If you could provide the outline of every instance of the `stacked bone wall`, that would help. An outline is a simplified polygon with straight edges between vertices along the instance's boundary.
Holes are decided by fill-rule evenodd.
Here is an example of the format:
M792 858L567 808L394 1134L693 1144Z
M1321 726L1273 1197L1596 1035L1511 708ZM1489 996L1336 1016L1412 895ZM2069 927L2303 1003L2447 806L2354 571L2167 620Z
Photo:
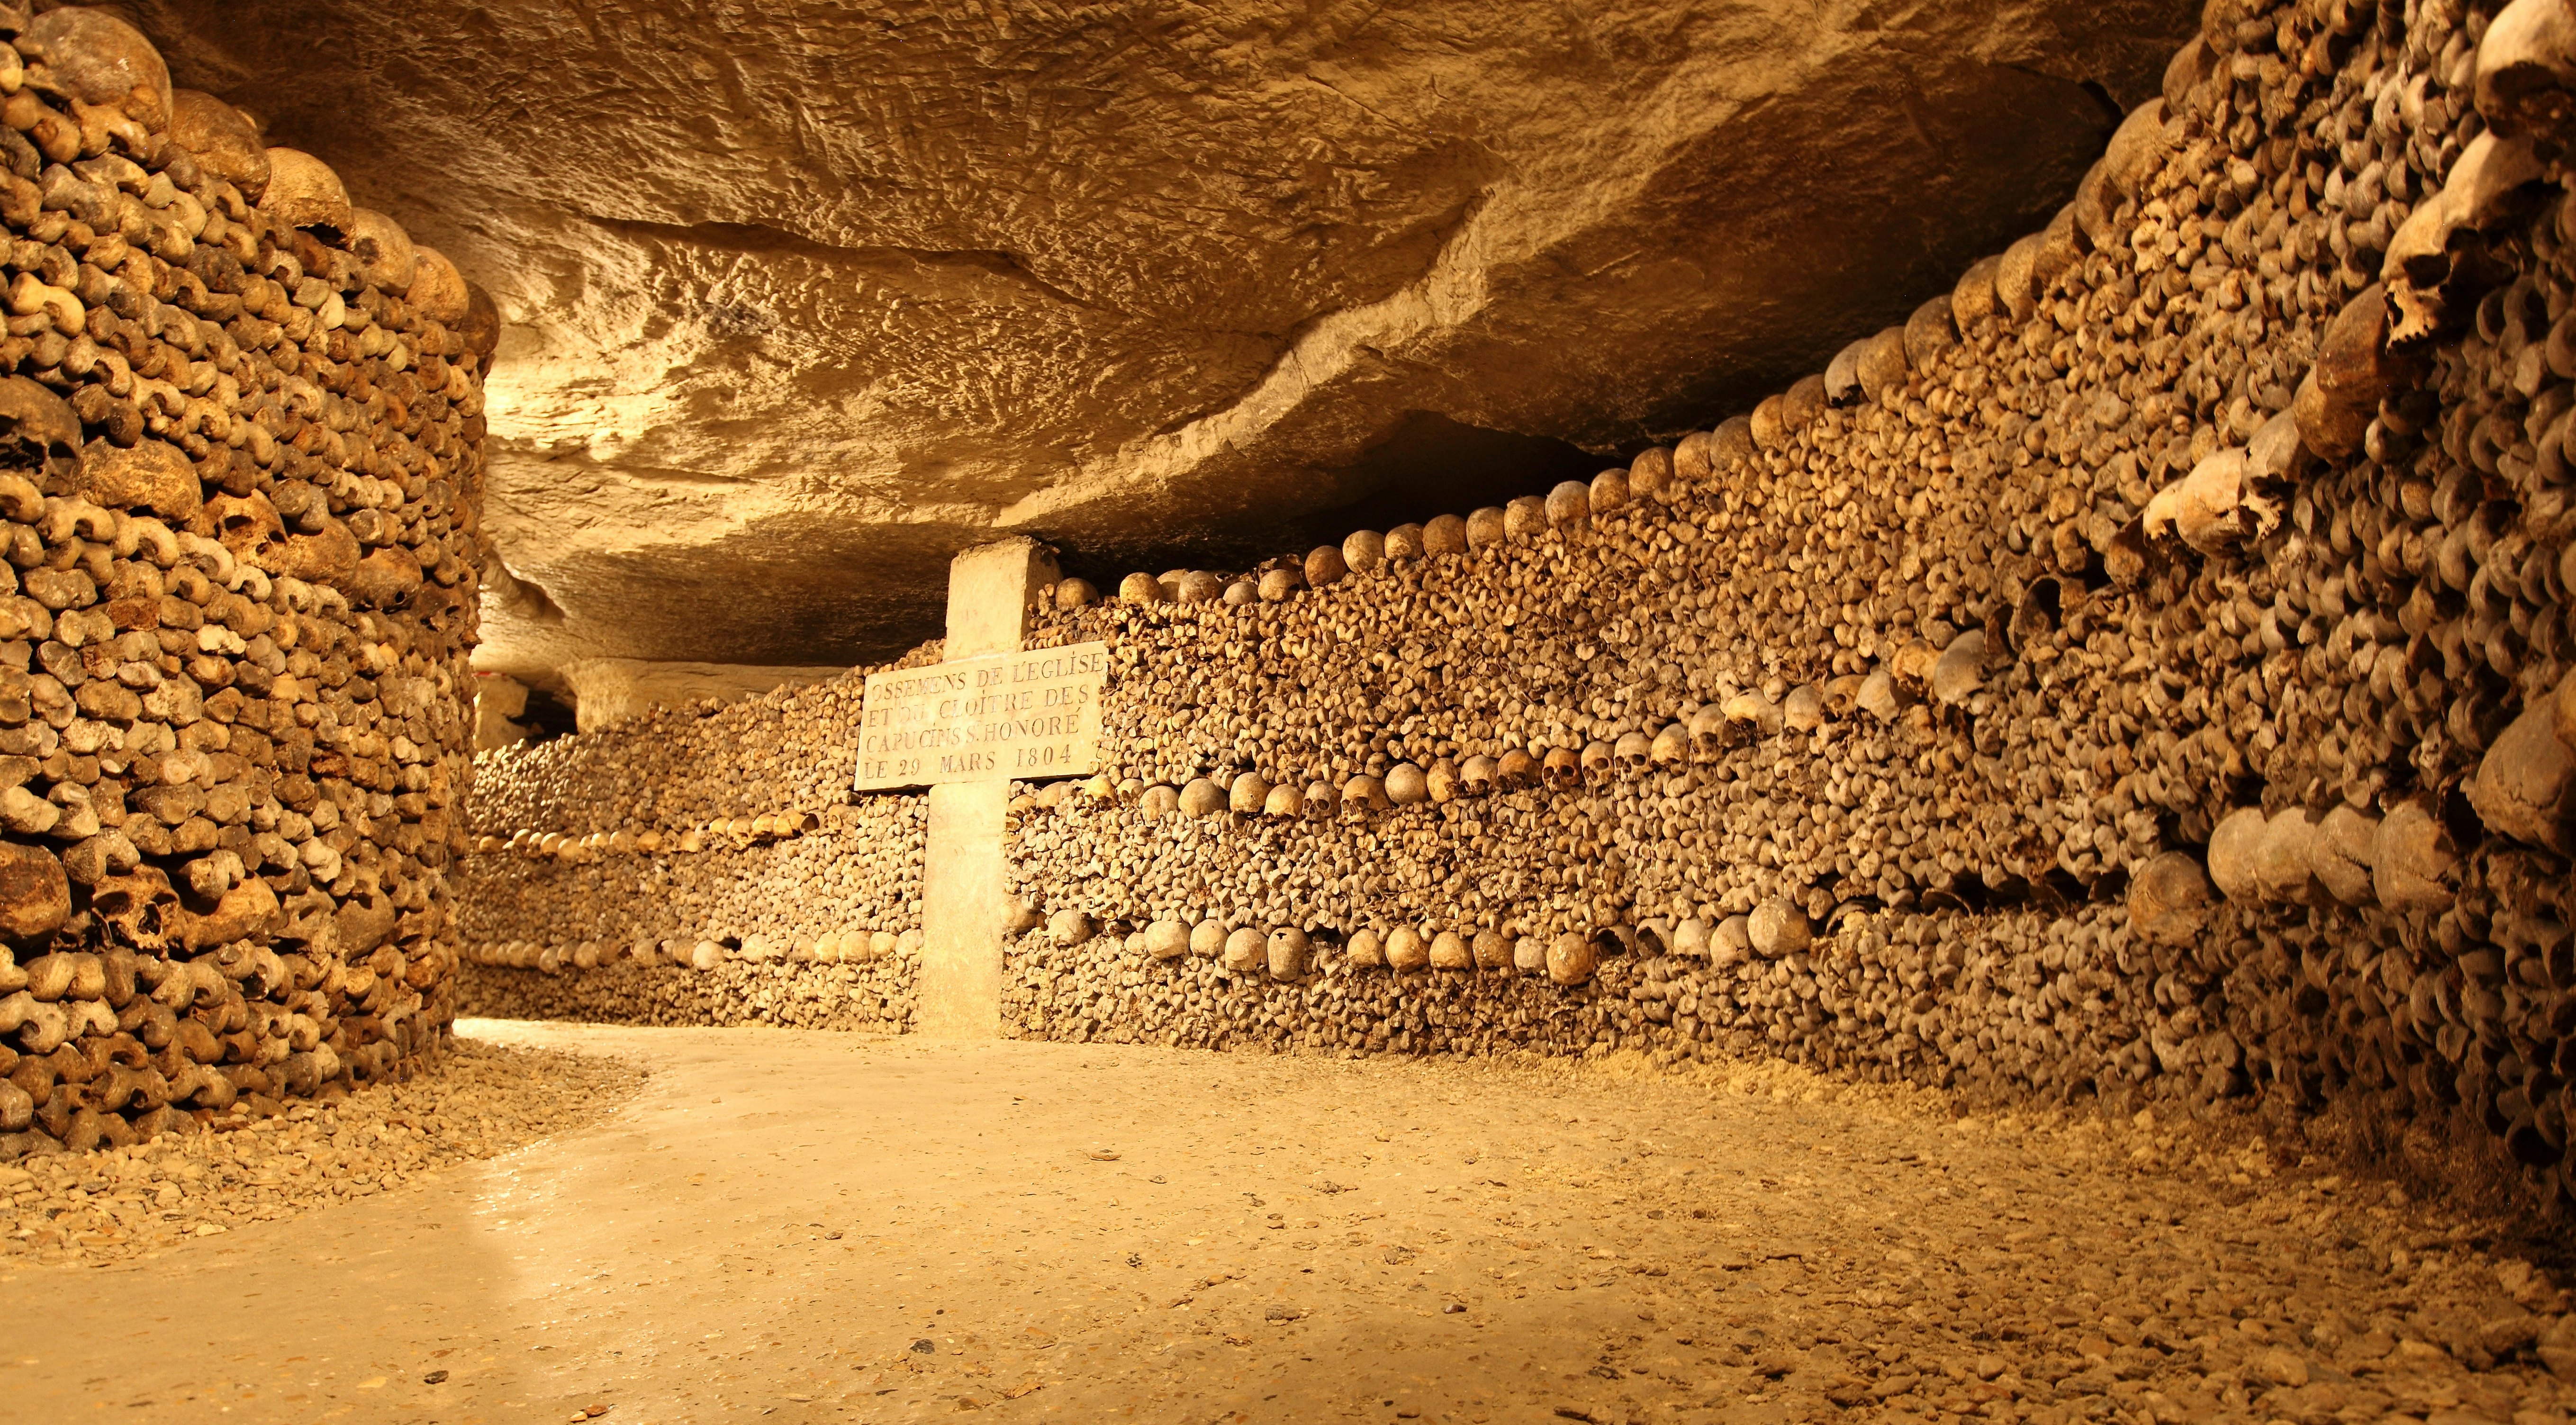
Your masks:
M2545 1198L2563 1193L2576 966L2565 870L2576 721L2567 602L2575 217L2557 160L2575 68L2543 6L2220 4L2057 221L1757 409L1551 498L1370 536L1241 577L1131 575L1105 604L1079 579L1058 586L1029 643L1108 642L1101 778L1020 789L1011 813L1015 889L1044 923L1009 946L1004 1020L1018 1034L1344 1051L1770 1052L1855 1073L2042 1098L2245 1103L2485 1134ZM545 932L560 948L585 921L560 911Z
M174 90L148 42L104 13L66 7L38 17L0 9L0 262L8 312L0 346L0 949L0 1157L126 1142L226 1110L261 1109L399 1073L440 1042L453 1015L454 867L463 847L482 459L481 379L498 326L452 267L385 217L351 207L336 175L308 155L261 147L249 122L209 96Z
M465 878L466 1006L469 1013L657 1024L767 1023L898 1032L910 1024L928 799L920 794L851 798L865 670L824 683L775 691L740 703L655 709L609 729L479 754L473 812L476 835Z
M1921 311L1750 414L1549 501L1372 537L1240 580L1132 576L1105 605L1075 591L1036 642L1109 641L1105 778L1076 794L1033 789L1015 805L1017 884L1051 923L1014 944L1006 1015L1030 1035L1337 1048L1763 1050L1856 1072L2050 1097L2261 1101L2302 1112L2339 1100L2394 1124L2468 1123L2502 1141L2542 1196L2561 1192L2576 983L2568 901L2568 499L2576 218L2554 159L2573 64L2521 61L2556 32L2482 7L2222 4L2065 213Z

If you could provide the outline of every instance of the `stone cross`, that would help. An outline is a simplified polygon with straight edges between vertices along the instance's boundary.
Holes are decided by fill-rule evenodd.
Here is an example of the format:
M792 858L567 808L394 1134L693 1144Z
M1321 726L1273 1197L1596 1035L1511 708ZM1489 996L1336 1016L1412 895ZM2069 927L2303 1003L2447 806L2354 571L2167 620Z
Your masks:
M1013 784L1007 780L944 782L931 786L922 888L924 942L917 986L915 1033L934 1038L965 1039L999 1036L1002 959L1010 907L1007 864L1006 815ZM951 563L944 659L1020 651L1038 591L1059 577L1053 552L1032 539L1017 537L963 551Z

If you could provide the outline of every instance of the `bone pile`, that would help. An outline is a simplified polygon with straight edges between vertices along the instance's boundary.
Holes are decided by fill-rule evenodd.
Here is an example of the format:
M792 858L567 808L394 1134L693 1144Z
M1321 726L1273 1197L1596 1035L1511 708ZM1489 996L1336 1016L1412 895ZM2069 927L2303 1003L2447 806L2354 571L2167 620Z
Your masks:
M2302 1114L2339 1101L2380 1122L2481 1132L2538 1198L2567 1196L2567 1084L2576 1067L2576 947L2567 873L2576 710L2569 612L2576 209L2558 152L2576 129L2576 34L2551 4L2219 4L2059 215L1893 326L1748 412L1549 495L1350 539L1235 576L1184 570L1054 586L1029 645L1107 641L1102 777L1019 789L1011 817L1020 924L1005 974L1005 1020L1019 1034L1338 1051L1770 1054L1859 1076L2119 1106L2252 1100ZM532 809L481 828L580 836L818 806L763 780L718 737L678 764L625 732L598 772L546 800L530 762L491 761ZM834 726L798 724L768 766L828 760L836 798L857 724L854 678ZM577 958L599 902L587 887L509 938ZM603 863L515 854L478 857L474 874L558 876ZM616 783L692 800L652 817L591 790ZM889 875L919 844L851 848Z
M466 963L460 996L466 1013L664 1025L765 1023L898 1033L911 1022L928 798L915 794L850 799L865 669L825 683L775 691L745 702L653 710L608 729L478 756L473 811L478 833L466 868L461 913ZM936 662L936 649L923 649L906 662Z
M0 379L0 937L0 1158L136 1141L246 1106L261 1109L401 1073L446 1032L455 949L448 871L466 843L456 804L466 779L484 421L480 381L499 331L490 302L386 216L351 206L335 173L308 154L264 147L244 116L207 95L172 88L163 62L141 35L99 10L0 8L0 258L7 310Z
M1327 1049L1765 1051L1858 1074L2117 1103L2259 1096L2300 1112L2339 1097L2400 1124L2458 1117L2497 1135L2539 1196L2564 1196L2576 1005L2566 854L2575 712L2569 617L2576 212L2558 150L2576 131L2576 35L2557 4L2219 4L2062 213L1914 313L1748 413L1552 495L1350 539L1240 576L1130 574L1107 600L1069 580L1036 643L1108 640L1117 658L1102 710L1108 775L1015 804L1017 886L1048 923L1014 944L1006 1013L1024 1034Z

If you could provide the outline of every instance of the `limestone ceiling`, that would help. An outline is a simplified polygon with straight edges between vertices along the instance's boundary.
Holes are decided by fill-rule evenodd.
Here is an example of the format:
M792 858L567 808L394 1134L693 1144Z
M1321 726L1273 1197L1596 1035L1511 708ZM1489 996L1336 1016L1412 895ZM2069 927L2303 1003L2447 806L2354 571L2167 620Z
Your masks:
M2195 12L2169 0L2007 0L1995 5L1490 0L1170 4L949 0L936 4L160 0L120 8L163 45L180 83L217 92L340 169L356 201L391 212L493 292L510 327L491 379L491 532L524 589L490 606L483 665L546 680L580 656L813 665L873 656L937 632L946 557L999 531L1053 539L1077 572L1239 564L1376 521L1486 504L1739 407L1903 312L2060 205L2124 108L2148 97Z

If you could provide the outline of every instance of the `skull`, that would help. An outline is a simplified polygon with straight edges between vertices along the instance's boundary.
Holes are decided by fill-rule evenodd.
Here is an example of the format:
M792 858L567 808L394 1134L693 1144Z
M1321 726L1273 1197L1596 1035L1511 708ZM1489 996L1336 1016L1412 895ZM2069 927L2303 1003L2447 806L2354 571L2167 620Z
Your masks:
M1757 691L1745 691L1730 697L1721 707L1728 720L1738 724L1742 731L1754 737L1765 738L1778 734L1784 728L1785 720L1781 707Z
M1167 581L1175 585L1178 601L1185 603L1212 603L1222 596L1223 588L1216 576L1205 571L1191 571L1180 575L1176 581Z
M1495 789L1498 767L1496 760L1489 756L1478 755L1468 758L1459 771L1459 792L1470 797L1481 797L1489 794Z
M1803 684L1791 691L1782 707L1783 725L1791 730L1812 731L1821 726L1824 720L1825 700L1823 690L1815 684Z
M1644 733L1633 731L1620 736L1613 749L1612 756L1618 767L1632 773L1643 772L1650 764L1653 742ZM1587 754L1587 769L1591 762Z
M1650 752L1651 760L1658 766L1677 768L1688 759L1691 748L1689 733L1683 724L1676 722L1665 727L1654 738Z
M1338 797L1332 785L1319 777L1309 782L1303 793L1304 812L1310 819L1319 820L1329 819L1338 808Z
M1159 783L1146 787L1137 802L1139 810L1148 818L1159 819L1178 812L1180 801L1179 793L1168 785Z
M1453 799L1458 793L1459 778L1455 764L1449 758L1440 758L1434 762L1424 775L1427 794L1434 803L1444 803Z
M64 473L70 470L82 443L80 421L64 399L29 378L15 376L0 380L0 468L32 472Z
M1304 815L1305 799L1299 788L1290 783L1282 783L1269 789L1262 810L1266 816L1285 819L1293 819Z
M1587 745L1579 756L1583 778L1598 785L1606 782L1617 763L1613 745L1608 741L1596 739Z
M1570 528L1589 524L1593 513L1591 490L1585 482L1565 481L1554 487L1546 498L1545 509L1550 522L1562 528Z
M91 911L110 928L116 942L141 950L163 951L171 946L187 916L165 873L155 867L141 866L129 874L100 880L91 893Z
M1559 747L1548 752L1540 770L1541 780L1548 791L1561 793L1573 791L1581 786L1583 770L1581 755L1571 748Z
M1495 763L1494 776L1496 789L1505 793L1525 790L1540 783L1542 772L1538 760L1529 752L1515 748L1506 751Z
M1823 708L1827 718L1846 718L1858 708L1860 692L1867 680L1863 674L1845 674L1830 680L1823 686Z
M1718 705L1703 706L1690 718L1688 735L1693 759L1701 763L1716 762L1731 743L1732 726Z
M1386 784L1378 778L1364 773L1355 775L1346 781L1340 793L1339 802L1343 808L1355 814L1386 810L1395 805L1389 797Z

